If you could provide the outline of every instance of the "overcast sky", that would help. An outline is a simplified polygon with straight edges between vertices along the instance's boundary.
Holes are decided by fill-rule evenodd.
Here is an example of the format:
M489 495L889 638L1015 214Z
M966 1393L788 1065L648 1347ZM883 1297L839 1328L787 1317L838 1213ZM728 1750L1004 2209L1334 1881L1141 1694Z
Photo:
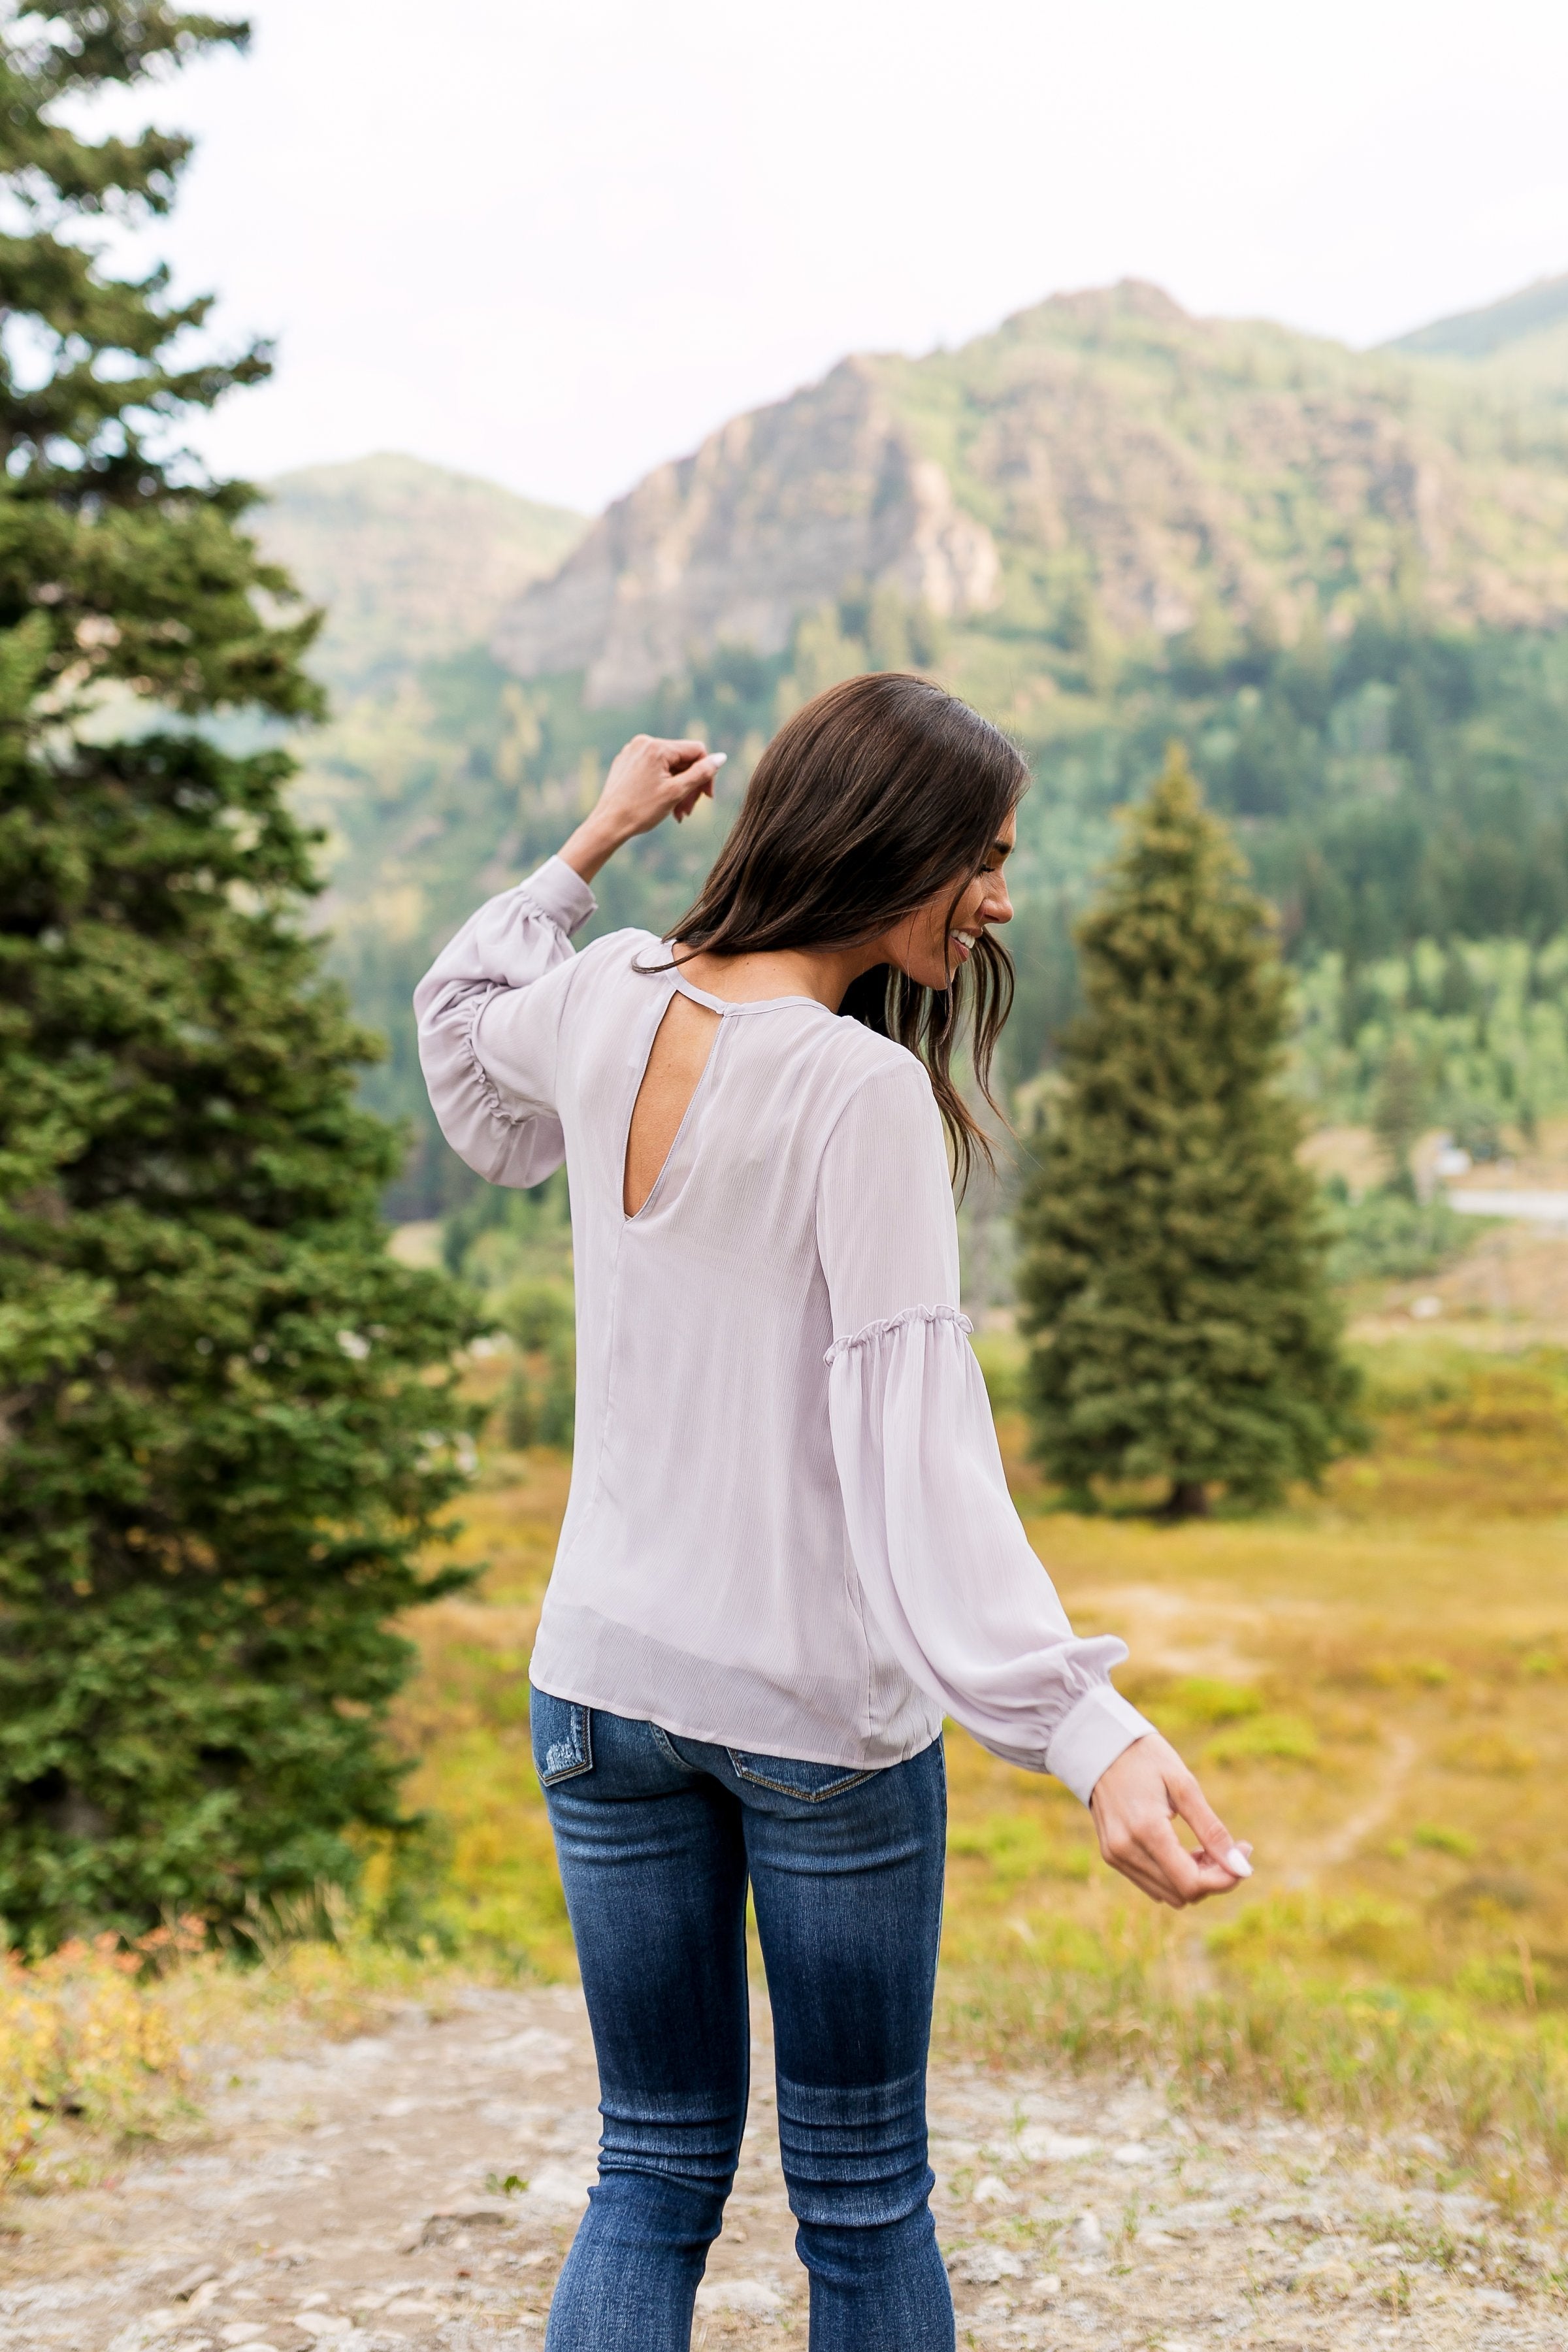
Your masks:
M1568 269L1568 14L1563 0L255 0L251 54L201 65L135 107L201 137L178 215L152 234L186 289L217 289L225 331L279 339L278 379L220 411L201 446L222 468L255 475L392 447L497 478L533 495L592 509L737 411L784 394L854 348L919 350L962 340L1052 291L1146 276L1196 311L1261 315L1363 344Z

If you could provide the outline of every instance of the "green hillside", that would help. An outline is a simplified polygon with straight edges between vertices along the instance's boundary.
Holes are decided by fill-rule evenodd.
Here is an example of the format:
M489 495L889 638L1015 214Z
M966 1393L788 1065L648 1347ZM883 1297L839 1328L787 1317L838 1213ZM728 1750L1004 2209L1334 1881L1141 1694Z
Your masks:
M1568 274L1537 281L1514 294L1479 310L1446 317L1393 341L1384 348L1417 355L1479 359L1489 357L1568 322Z
M1022 737L1035 770L1014 867L1020 998L1006 1045L1012 1080L1031 1077L1076 999L1069 928L1115 838L1114 811L1144 790L1171 736L1187 740L1213 801L1234 820L1261 881L1279 906L1291 957L1306 968L1331 952L1352 969L1427 940L1517 938L1541 946L1568 929L1568 636L1533 633L1445 635L1396 615L1341 640L1284 649L1241 638L1219 654L1188 638L1103 676L1092 643ZM426 667L381 710L367 703L331 730L305 787L335 817L339 879L331 902L339 961L363 1010L389 1031L394 1058L371 1082L375 1103L413 1121L423 1138L394 1207L403 1215L435 1213L468 1186L428 1128L406 1003L434 944L488 891L502 887L559 844L626 731L698 731L731 752L716 811L650 838L605 872L596 930L634 920L661 929L689 900L776 714L837 675L907 661L921 619L854 596L802 618L785 652L771 660L726 651L637 706L588 711L571 678L521 686L480 651ZM926 637L931 667L965 683L953 646Z
M890 394L924 450L946 467L960 501L990 525L1004 557L1004 593L989 625L993 635L1050 635L1089 604L1117 637L1136 644L1197 625L1213 608L1289 639L1316 625L1334 636L1390 595L1416 599L1431 620L1466 626L1556 623L1568 616L1568 425L1550 408L1521 413L1517 400L1391 353L1360 353L1265 322L1193 319L1152 288L1134 285L1045 302L954 352L880 363Z
M1496 303L1436 321L1388 344L1386 350L1424 359L1457 361L1504 387L1568 398L1568 274L1539 281Z
M486 639L504 605L531 581L553 570L587 528L584 517L530 500L489 482L450 472L406 456L384 453L342 464L305 468L274 479L253 527L268 555L288 568L311 602L327 606L328 620L316 649L315 667L336 694L350 693L384 675Z

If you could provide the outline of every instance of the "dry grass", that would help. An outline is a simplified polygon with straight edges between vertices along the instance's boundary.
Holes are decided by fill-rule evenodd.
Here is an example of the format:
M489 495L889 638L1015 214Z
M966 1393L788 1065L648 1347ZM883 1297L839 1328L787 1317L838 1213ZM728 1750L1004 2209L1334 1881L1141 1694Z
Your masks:
M951 1864L944 1948L945 2030L984 2049L1142 2054L1212 2092L1386 2115L1392 2103L1522 2182L1568 2159L1568 1829L1558 1805L1568 1741L1568 1359L1479 1354L1446 1338L1414 1335L1371 1355L1379 1441L1368 1458L1340 1465L1325 1491L1269 1517L1170 1528L1135 1517L1085 1518L1057 1510L1024 1460L1022 1423L1003 1412L1004 1451L1033 1540L1080 1626L1122 1633L1132 1654L1121 1682L1190 1753L1231 1828L1257 1844L1258 1878L1227 1904L1181 1919L1154 1913L1098 1862L1082 1810L1052 1782L1009 1769L950 1730ZM400 1708L398 1734L420 1758L410 1792L447 1823L451 1854L437 1908L444 1933L476 1960L552 1976L571 1969L570 1945L527 1747L526 1662L567 1481L557 1455L489 1452L462 1549L491 1563L482 1586L416 1624L426 1669Z
M127 1945L113 1934L70 1943L32 1965L0 1955L0 2186L35 2193L100 2180L137 2142L200 2137L205 2082L242 2055L291 2052L321 2038L347 2039L374 2028L412 2000L437 2012L462 1976L429 1952L405 1951L368 1932L367 1921L330 1888L293 1910L254 1916L244 1933L215 1950L202 1919L183 1920Z
M529 1736L527 1664L569 1486L570 1463L547 1448L510 1454L499 1445L487 1451L457 1553L467 1563L488 1563L482 1585L421 1612L408 1629L420 1646L423 1671L398 1701L393 1734L417 1763L407 1785L407 1801L435 1817L443 1848L439 1885L426 1905L432 1926L447 1948L486 1964L555 1979L573 1973L572 1944L541 1794L532 1769ZM494 1360L475 1368L474 1381L486 1396L499 1396L505 1368Z
M1568 1250L1561 1231L1516 1222L1486 1226L1457 1262L1441 1273L1406 1280L1366 1283L1353 1296L1352 1336L1375 1347L1407 1338L1417 1302L1421 1318L1432 1315L1431 1301L1436 1300L1444 1330L1470 1350L1515 1352L1529 1346L1568 1347Z
M186 2108L186 2071L175 2032L145 1977L146 1952L122 1950L119 1938L110 1934L90 1943L73 1942L30 1968L8 1955L0 1964L0 2187L37 2170L41 2146L51 2126L67 2120L82 2126L78 2135L118 2139L160 2134ZM182 1939L187 1946L203 1941L199 1927Z
M1568 2169L1568 1826L1560 1801L1568 1752L1568 1357L1487 1355L1423 1333L1373 1350L1377 1446L1279 1514L1177 1527L1062 1513L1029 1472L1017 1418L1002 1412L1003 1447L1033 1541L1081 1628L1121 1633L1132 1652L1121 1681L1191 1756L1233 1832L1254 1840L1258 1872L1247 1889L1194 1916L1157 1914L1099 1864L1084 1811L1053 1782L1011 1769L951 1730L952 1829L942 2032L996 2059L1047 2052L1150 2065L1211 2100L1271 2096L1309 2111L1416 2123L1510 2196L1537 2199ZM559 1977L572 1970L572 1949L528 1742L526 1664L566 1494L568 1465L552 1452L510 1453L488 1447L459 1552L489 1566L480 1584L413 1621L423 1668L398 1705L394 1734L415 1761L408 1791L436 1827L405 1951L342 1917L326 1938L258 1928L260 1964L243 1972L210 1955L144 1983L106 1947L12 1973L0 1996L0 2082L13 2163L36 2161L39 2124L78 2108L66 2141L175 2128L188 2095L180 2050L317 2030L352 2032L456 1969ZM396 1916L395 1873L383 1852L370 1856L368 1917ZM480 1392L500 1394L505 1365L475 1366ZM1007 1335L988 1335L982 1348L1005 1360Z
M956 2030L997 2048L1031 2041L1087 2052L1144 2047L1194 2083L1385 2120L1404 2110L1523 2192L1568 2164L1568 1830L1560 1803L1568 1738L1568 1361L1551 1354L1509 1360L1410 1339L1373 1363L1380 1439L1369 1458L1340 1465L1325 1492L1270 1518L1164 1528L1139 1519L1085 1520L1052 1512L1019 1456L1022 1428L1003 1419L1016 1488L1034 1540L1079 1625L1122 1633L1133 1656L1120 1680L1189 1754L1232 1832L1255 1841L1258 1875L1246 1891L1190 1918L1158 1918L1084 1856L1083 1820L1068 1799L952 1741L957 1822L948 1946Z

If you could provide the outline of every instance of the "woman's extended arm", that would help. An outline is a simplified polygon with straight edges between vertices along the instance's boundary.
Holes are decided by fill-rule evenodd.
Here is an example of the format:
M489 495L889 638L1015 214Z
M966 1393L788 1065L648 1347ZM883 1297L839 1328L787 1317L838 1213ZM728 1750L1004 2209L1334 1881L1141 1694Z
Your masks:
M1153 1899L1178 1908L1229 1889L1251 1873L1250 1844L1237 1844L1206 1800L1195 1777L1169 1742L1153 1731L1131 1745L1102 1774L1092 1793L1090 1806L1103 1858ZM1184 1820L1200 1841L1197 1853L1189 1853L1174 1832L1173 1821Z
M825 1156L819 1192L818 1238L837 1334L829 1357L829 1418L854 1559L869 1610L905 1670L991 1750L1025 1768L1053 1772L1092 1807L1105 1858L1156 1899L1180 1906L1234 1886L1247 1864L1173 1750L1110 1684L1110 1669L1127 1654L1120 1640L1076 1637L1048 1578L1031 1550L1007 1490L985 1388L958 1307L956 1234L938 1117L925 1074L912 1059L867 1080L840 1119ZM1203 1841L1200 1856L1187 1854L1172 1824L1179 1813Z

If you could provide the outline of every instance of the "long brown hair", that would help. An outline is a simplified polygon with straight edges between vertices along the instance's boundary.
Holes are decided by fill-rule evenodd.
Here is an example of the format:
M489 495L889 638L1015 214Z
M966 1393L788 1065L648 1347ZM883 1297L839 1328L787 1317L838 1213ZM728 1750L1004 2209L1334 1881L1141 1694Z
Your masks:
M899 672L860 676L828 688L797 711L773 739L756 766L739 814L695 904L665 936L685 948L718 954L859 945L881 933L952 885L952 915L1029 780L1021 753L988 720L929 680ZM952 1053L966 1026L974 1078L986 1103L999 1111L989 1083L994 1053L1015 992L1012 962L1005 949L987 933L942 991L920 985L891 965L878 965L852 983L839 1010L918 1054L928 1069L962 1186L978 1152L991 1162L990 1144L950 1075Z

